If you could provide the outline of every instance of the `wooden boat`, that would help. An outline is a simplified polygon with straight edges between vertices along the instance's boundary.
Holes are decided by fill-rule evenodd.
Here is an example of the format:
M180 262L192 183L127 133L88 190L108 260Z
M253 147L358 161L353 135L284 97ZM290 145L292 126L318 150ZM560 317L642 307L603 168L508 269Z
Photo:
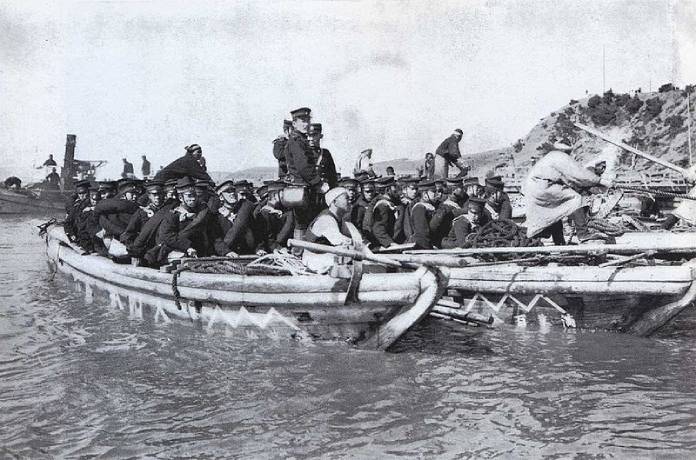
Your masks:
M65 198L60 192L48 193L36 193L27 189L16 190L6 189L0 189L0 214L26 214L50 217L59 217L65 215Z
M618 239L616 245L586 245L534 248L497 248L450 251L417 251L394 259L439 264L449 267L448 293L453 300L435 308L433 312L465 321L469 316L503 322L536 321L535 313L543 315L541 322L553 322L557 319L566 326L609 329L631 332L640 335L649 335L661 327L696 300L696 233L632 233ZM573 255L604 256L604 262L597 264L560 259L554 262L552 255ZM517 252L517 261L485 262L474 256Z
M347 340L365 348L385 350L411 327L427 315L446 287L447 279L438 269L422 267L409 272L393 273L361 273L362 264L357 261L348 277L334 277L326 275L272 276L196 273L186 271L174 274L148 268L119 264L98 255L81 255L81 251L72 245L60 226L50 226L46 234L47 254L57 270L69 274L88 289L90 297L97 291L106 291L112 304L139 314L148 308L154 311L155 320L173 316L202 321L209 327L217 326L261 334ZM175 299L172 281L175 276L180 299Z

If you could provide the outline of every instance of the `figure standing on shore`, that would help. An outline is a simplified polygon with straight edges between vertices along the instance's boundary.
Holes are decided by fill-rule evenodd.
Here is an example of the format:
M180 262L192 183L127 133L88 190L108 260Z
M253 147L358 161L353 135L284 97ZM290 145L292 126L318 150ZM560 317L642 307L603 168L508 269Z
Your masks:
M142 163L141 170L142 176L144 179L148 179L151 173L151 164L147 158L146 159L146 155L142 155Z
M123 178L133 179L135 177L134 174L134 169L133 164L128 161L127 158L123 158L123 170L121 176Z

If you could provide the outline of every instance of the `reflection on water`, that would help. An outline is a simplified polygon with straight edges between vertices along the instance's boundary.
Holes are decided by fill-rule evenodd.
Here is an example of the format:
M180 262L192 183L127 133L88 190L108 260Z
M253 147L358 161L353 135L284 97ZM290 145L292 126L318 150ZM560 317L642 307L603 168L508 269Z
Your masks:
M360 457L569 457L581 452L590 457L615 456L625 457L688 456L696 449L696 400L694 315L686 316L654 339L639 339L621 334L470 328L435 319L427 320L396 345L392 353L359 351L339 343L304 343L264 337L254 341L233 331L212 330L187 321L155 322L149 315L140 320L96 297L91 305L70 279L59 275L52 281L39 238L26 229L37 221L0 220L0 249L12 263L0 267L0 434L0 456L25 458L93 456L122 457L286 457L291 456Z

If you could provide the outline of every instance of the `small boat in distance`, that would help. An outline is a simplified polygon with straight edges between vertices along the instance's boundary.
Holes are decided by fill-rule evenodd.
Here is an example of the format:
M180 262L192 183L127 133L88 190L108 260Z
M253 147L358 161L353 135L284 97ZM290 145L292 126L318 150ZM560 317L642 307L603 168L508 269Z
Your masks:
M74 182L79 179L94 180L96 169L105 164L106 161L79 160L75 159L76 136L68 133L66 143L64 162L61 171L61 179L62 189L50 189L46 183L39 183L20 188L0 188L0 215L28 215L52 217L61 217L65 215L65 207L66 201L73 192Z

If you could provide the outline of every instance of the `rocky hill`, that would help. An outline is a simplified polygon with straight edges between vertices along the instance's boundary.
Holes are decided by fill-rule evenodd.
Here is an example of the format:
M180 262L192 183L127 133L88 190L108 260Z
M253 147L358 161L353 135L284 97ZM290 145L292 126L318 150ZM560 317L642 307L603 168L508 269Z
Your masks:
M694 132L696 98L694 94L694 85L688 85L684 90L665 83L658 92L643 93L639 90L626 94L615 94L611 89L602 95L595 95L579 100L570 100L568 104L540 120L525 137L518 140L507 148L499 150L496 162L492 167L499 174L510 176L514 173L519 177L542 155L549 150L556 140L565 140L575 145L574 154L577 160L584 162L600 157L611 162L619 175L634 175L664 173L671 171L649 161L641 159L573 126L573 122L579 122L594 127L609 136L622 141L642 151L667 160L680 166L689 166L687 126L687 92L691 97L692 149L696 149L696 136Z

